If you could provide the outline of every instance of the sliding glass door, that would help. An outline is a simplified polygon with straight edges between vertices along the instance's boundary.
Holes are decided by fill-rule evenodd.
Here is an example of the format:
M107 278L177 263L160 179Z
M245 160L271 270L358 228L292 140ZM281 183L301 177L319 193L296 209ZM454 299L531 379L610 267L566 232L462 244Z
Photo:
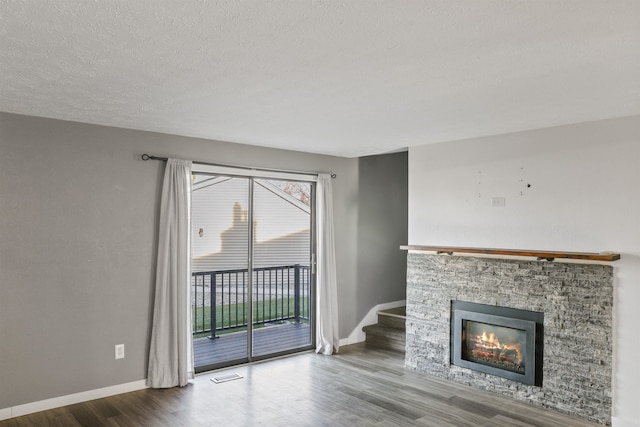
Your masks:
M195 371L201 371L313 347L313 275L311 269L312 250L314 246L312 205L314 186L312 182L203 174L195 173L193 177L192 208L192 291Z
M311 213L312 187L311 183L276 180L255 179L253 189L253 225L254 223L252 313L254 322L252 348L254 357L284 352L292 349L311 346L312 293L311 278L312 217Z

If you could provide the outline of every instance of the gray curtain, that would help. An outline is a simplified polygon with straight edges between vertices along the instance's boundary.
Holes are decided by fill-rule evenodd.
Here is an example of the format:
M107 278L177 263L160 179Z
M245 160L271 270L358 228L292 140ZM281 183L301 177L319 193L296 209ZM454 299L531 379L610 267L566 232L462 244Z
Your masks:
M316 224L318 241L317 256L318 321L316 335L316 352L321 354L330 355L339 351L337 288L333 216L332 189L332 178L327 174L319 174L317 184L317 213Z
M186 385L189 379L193 379L193 359L191 329L190 273L190 209L191 187L191 161L169 159L166 164L161 201L154 308L148 368L147 385L154 388L163 388Z

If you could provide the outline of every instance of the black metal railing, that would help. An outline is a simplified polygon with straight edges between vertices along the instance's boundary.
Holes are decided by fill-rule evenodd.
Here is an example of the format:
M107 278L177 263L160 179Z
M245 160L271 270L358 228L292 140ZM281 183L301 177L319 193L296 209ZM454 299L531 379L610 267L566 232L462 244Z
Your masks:
M247 268L232 270L197 272L192 273L192 305L193 335L200 335L210 333L211 338L216 337L216 332L238 330L247 327L249 293ZM260 325L291 320L296 323L309 321L311 299L310 290L310 273L309 266L296 265L257 268L253 268L253 286L252 297L253 325Z

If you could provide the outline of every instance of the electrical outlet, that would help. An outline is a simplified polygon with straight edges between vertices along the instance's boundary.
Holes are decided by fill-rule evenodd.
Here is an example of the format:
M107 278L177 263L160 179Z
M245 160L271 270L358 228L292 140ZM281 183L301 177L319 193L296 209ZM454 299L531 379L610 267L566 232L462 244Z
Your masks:
M115 359L121 359L125 358L125 345L123 344L117 344L119 345L115 345Z
M506 202L505 197L492 197L491 200L491 207L505 207Z

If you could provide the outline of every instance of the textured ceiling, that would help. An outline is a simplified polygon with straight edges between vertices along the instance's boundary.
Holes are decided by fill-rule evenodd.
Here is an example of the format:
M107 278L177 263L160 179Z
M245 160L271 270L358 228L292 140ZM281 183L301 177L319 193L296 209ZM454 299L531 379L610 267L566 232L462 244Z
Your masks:
M381 153L415 145L630 115L640 114L640 1L634 0L519 0L368 1L360 0L275 1L61 0L1 0L0 5L0 111L350 157Z

